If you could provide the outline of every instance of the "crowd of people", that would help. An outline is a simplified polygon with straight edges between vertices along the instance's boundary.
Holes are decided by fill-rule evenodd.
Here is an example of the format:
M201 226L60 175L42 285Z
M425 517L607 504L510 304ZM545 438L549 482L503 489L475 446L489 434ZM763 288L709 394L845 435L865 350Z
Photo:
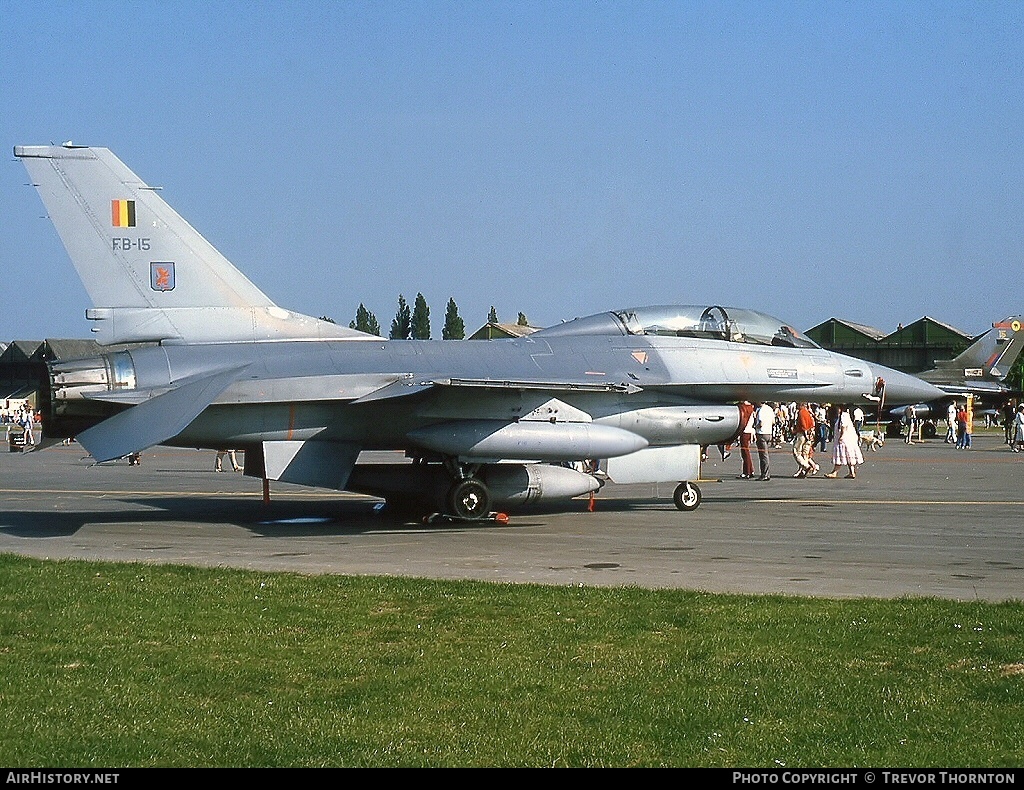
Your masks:
M818 474L822 467L814 458L815 452L828 453L828 444L832 443L832 469L823 476L834 479L845 466L848 471L845 477L856 478L858 466L864 463L861 437L865 416L861 407L840 404L740 402L739 434L734 440L739 442L742 470L739 479L755 479L753 455L756 450L758 462L757 480L771 480L771 450L790 445L798 468L792 477L801 478ZM724 462L731 453L731 442L717 446ZM701 456L706 460L706 448Z
M865 412L857 405L805 403L755 403L744 400L740 405L740 431L732 441L717 445L723 461L730 456L733 444L738 442L742 461L740 479L770 480L772 475L770 450L790 446L798 468L792 477L801 478L817 475L823 467L815 459L815 453L827 454L833 468L822 476L835 479L845 467L845 478L857 478L857 466L864 464L863 448L870 444L874 450L885 440L880 431L865 430ZM973 398L949 403L946 415L947 428L945 442L959 449L970 450L972 446L973 425L975 417ZM1005 442L1014 453L1024 452L1024 402L1007 401L1000 410ZM905 443L912 444L920 440L923 422L912 405L903 410L902 419ZM707 447L702 449L702 461L707 459ZM754 452L757 456L757 471L754 465Z
M971 449L975 418L974 401L970 397L963 401L954 401L947 405L946 416L947 428L944 441L958 449ZM1024 448L1024 402L1018 403L1011 399L1005 401L997 412L985 411L985 427L994 427L998 422L1002 426L1004 433L1004 441L1013 452L1021 452ZM916 421L907 425L908 436L919 430L919 425Z

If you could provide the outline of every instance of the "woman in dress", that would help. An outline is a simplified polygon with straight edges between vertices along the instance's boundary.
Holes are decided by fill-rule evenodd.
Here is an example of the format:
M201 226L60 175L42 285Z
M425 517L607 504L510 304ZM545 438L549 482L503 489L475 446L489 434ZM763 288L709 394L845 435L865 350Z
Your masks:
M1024 447L1024 404L1019 404L1016 410L1012 425L1013 434L1012 435L1011 450L1014 452L1020 452Z
M855 427L848 407L839 405L834 430L833 470L824 476L828 478L836 478L839 470L844 464L849 467L849 473L845 476L852 479L856 477L856 466L863 464L864 460L859 445L859 436Z

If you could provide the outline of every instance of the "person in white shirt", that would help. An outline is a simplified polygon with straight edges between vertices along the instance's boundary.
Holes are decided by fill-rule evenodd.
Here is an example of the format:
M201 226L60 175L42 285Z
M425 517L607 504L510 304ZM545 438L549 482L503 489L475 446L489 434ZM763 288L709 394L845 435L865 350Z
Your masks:
M772 442L776 416L774 408L769 403L760 403L754 413L754 425L760 472L759 480L770 480L769 448Z
M908 405L905 411L904 418L907 427L907 431L905 439L905 443L910 444L914 444L913 439L913 435L917 425L916 410L913 405Z
M863 409L858 405L856 405L853 410L852 414L852 418L859 444L860 441L861 433L865 419L865 415Z
M829 436L828 413L824 405L819 404L813 410L816 426L816 437L812 449L818 449L822 452L826 452Z
M23 413L21 419L21 424L24 429L25 442L26 446L34 446L35 444L33 431L34 429L34 412L30 409L26 408Z
M955 402L950 402L947 407L947 433L944 441L948 444L955 444L957 439L957 410Z

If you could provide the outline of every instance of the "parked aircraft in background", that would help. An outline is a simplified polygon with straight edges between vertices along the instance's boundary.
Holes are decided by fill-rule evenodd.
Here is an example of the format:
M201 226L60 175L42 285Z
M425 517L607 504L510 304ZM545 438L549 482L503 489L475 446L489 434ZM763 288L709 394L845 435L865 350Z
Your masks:
M868 402L882 382L887 403L913 403L942 396L942 391L915 377L822 349L789 326L763 313L739 308L658 306L600 313L511 340L483 342L387 340L279 308L107 149L65 146L16 147L95 306L85 312L101 344L144 342L155 344L92 358L51 363L41 402L44 434L51 441L73 436L101 463L157 445L245 449L245 474L278 481L374 494L395 505L471 518L484 517L494 508L576 497L598 489L597 477L562 463L605 458L613 482L679 482L674 499L680 510L699 505L700 446L727 441L739 431L739 400ZM361 450L404 450L412 464L357 464Z
M1009 316L996 323L967 349L952 360L939 362L934 369L918 374L919 378L933 384L945 393L944 398L914 405L916 419L925 421L922 431L928 438L936 434L935 421L946 417L946 408L951 399L963 403L968 395L973 396L976 415L987 411L996 413L1007 398L1017 394L1006 382L1006 378L1024 348L1024 316ZM907 403L888 410L890 434L898 434L907 409Z

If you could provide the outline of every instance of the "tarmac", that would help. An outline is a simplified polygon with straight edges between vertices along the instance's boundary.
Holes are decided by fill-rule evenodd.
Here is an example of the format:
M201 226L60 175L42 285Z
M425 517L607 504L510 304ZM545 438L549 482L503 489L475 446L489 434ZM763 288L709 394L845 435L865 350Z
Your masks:
M910 445L893 438L875 453L867 451L857 479L792 478L796 466L788 446L771 453L772 480L741 480L739 452L723 462L713 447L702 474L703 503L687 514L672 506L672 485L605 485L588 511L588 499L575 500L556 511L512 513L508 523L420 524L397 521L380 510L378 499L271 482L271 502L264 503L261 480L214 468L214 452L158 447L145 452L138 467L122 461L96 466L75 443L30 453L0 451L0 553L43 558L174 564L310 574L376 575L581 586L620 586L839 598L933 597L953 600L1018 601L1024 594L1024 453L1011 454L999 431L978 430L971 450L957 450L938 438ZM815 456L826 472L831 466L829 452Z

